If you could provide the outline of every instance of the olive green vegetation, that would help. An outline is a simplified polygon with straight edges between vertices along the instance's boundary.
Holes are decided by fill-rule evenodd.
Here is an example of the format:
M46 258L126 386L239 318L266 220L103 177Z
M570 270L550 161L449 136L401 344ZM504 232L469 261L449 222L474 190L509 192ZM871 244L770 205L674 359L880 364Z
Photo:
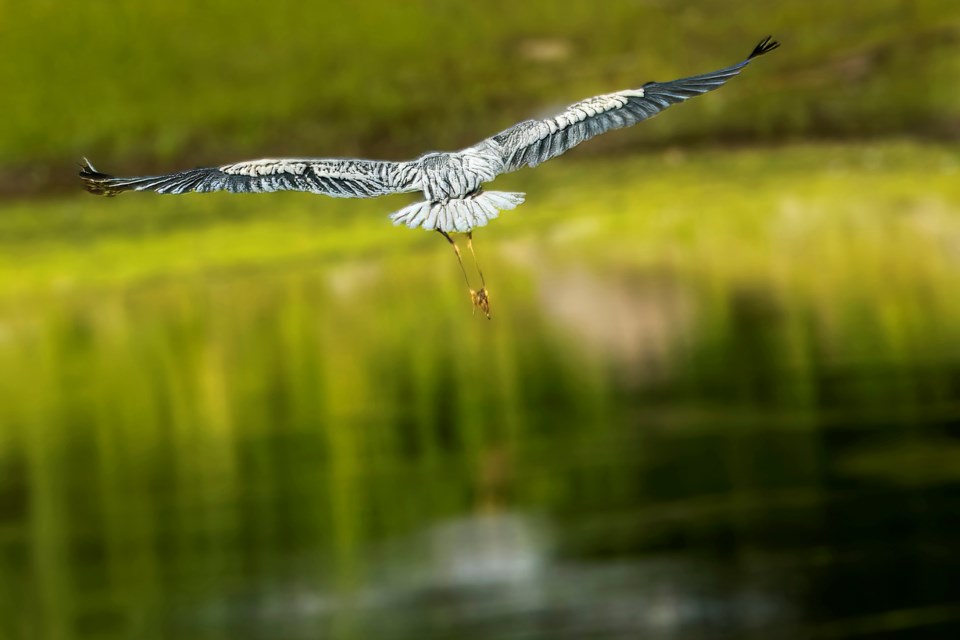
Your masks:
M793 316L815 323L818 338L850 355L867 357L881 346L886 356L935 357L960 326L960 302L950 293L958 284L954 266L960 235L956 212L960 199L960 153L955 146L888 142L853 145L812 144L766 149L684 152L675 150L633 158L558 161L500 179L497 187L528 191L528 202L476 233L476 245L494 297L493 335L501 335L534 306L549 316L564 295L579 295L575 274L579 269L616 290L629 290L636 276L641 299L646 277L691 298L719 310L740 294L762 289ZM254 315L267 298L310 285L325 302L300 301L318 307L319 319L339 317L354 331L365 329L412 347L420 335L434 336L437 345L477 336L453 253L435 233L392 227L385 214L407 202L407 196L373 200L339 200L294 193L261 195L206 194L175 197L132 193L109 200L84 194L60 200L25 201L8 206L0 222L0 308L4 312L7 349L32 353L24 338L58 343L64 313L95 323L121 321L106 308L138 296L191 300L190 313L228 316L230 323ZM210 288L230 291L225 308L197 307L195 297ZM719 311L704 326L723 328L724 313ZM22 377L6 379L8 392L16 396ZM440 323L428 332L420 323Z
M695 109L677 109L642 136L595 143L616 146L687 140L751 139L782 140L785 135L887 135L895 132L955 136L960 102L955 80L960 74L960 6L953 0L879 0L841 3L824 0L660 2L609 2L600 10L590 3L522 2L369 1L361 9L340 0L310 6L237 0L229 3L142 2L125 7L107 3L0 2L0 83L7 97L0 122L0 166L21 188L49 162L61 167L87 154L108 168L169 166L175 161L220 163L248 155L414 155L433 148L457 148L526 118L590 95L706 71L741 59L759 38L772 32L785 46L749 71L750 80L739 80Z
M501 372L502 384L484 392L504 395L481 399L469 393L439 401L429 383L407 403L372 402L389 384L412 385L435 370L393 375L398 364L380 367L377 360L408 357L411 368L446 354L448 373L464 382L504 366L522 346L528 317L571 333L587 352L603 347L563 304L567 298L581 305L614 305L602 314L682 316L672 331L723 343L733 306L758 295L788 326L776 346L785 368L809 366L801 356L811 345L850 359L936 359L960 338L957 258L960 154L955 147L903 142L851 146L811 145L729 152L667 153L615 160L560 161L504 179L504 189L526 188L529 202L476 234L476 245L493 294L495 322L474 319L452 252L436 234L391 226L384 214L405 200L344 201L299 194L256 196L210 194L176 197L134 194L108 199L84 196L9 206L0 222L0 299L3 370L20 372L0 382L0 411L31 416L32 402L71 392L74 375L86 401L107 402L100 420L123 423L118 414L153 416L151 384L178 378L184 386L166 399L184 404L182 420L192 411L212 412L207 437L250 415L257 403L238 392L265 376L261 364L231 362L249 357L293 369L272 380L304 406L287 409L335 414L370 405L385 411L409 411L437 422L437 412L452 411L466 424L506 419L521 383L516 372ZM331 388L321 396L348 406L328 406L306 392L321 383ZM126 382L143 387L118 396L108 390L126 387ZM577 381L600 392L604 381ZM613 326L611 339L623 336L624 327ZM145 425L127 425L141 438ZM576 349L562 358L588 357ZM272 404L258 408L266 421ZM137 367L145 378L130 377Z
M8 206L0 223L0 419L2 585L11 637L167 637L193 616L214 616L190 637L219 638L239 613L216 603L232 593L289 575L324 593L351 594L381 583L371 547L465 512L507 509L546 514L563 525L563 553L614 558L691 545L733 544L768 552L787 544L791 563L807 557L804 539L831 544L827 517L837 476L922 488L954 482L960 448L922 425L953 415L955 358L959 343L960 149L942 145L888 142L862 145L806 145L733 151L669 152L618 160L560 161L504 179L505 188L526 188L530 201L475 235L493 297L494 321L473 317L451 250L433 233L393 228L384 216L392 201L343 201L300 194L74 197ZM333 638L368 637L375 619L337 609ZM865 447L823 446L830 431L856 430L882 423ZM925 528L911 539L918 549L941 548L939 524L920 515ZM327 630L327 618L291 612L283 623ZM865 610L847 611L883 627L886 602L879 600ZM880 563L885 549L857 549L858 556Z
M902 141L848 145L807 144L765 149L669 151L626 158L577 160L565 159L498 179L497 188L527 191L528 202L477 233L480 251L521 241L547 256L574 244L578 259L639 267L666 264L676 270L717 279L776 278L784 288L811 295L820 287L889 285L888 273L915 268L939 255L928 249L951 244L952 208L960 197L955 146ZM419 196L396 196L370 200L341 200L296 193L252 195L193 194L177 197L132 193L109 199L82 194L67 199L8 203L0 220L0 299L136 284L154 279L190 277L234 270L312 268L319 263L367 261L374 264L443 252L435 234L393 226L386 215ZM410 267L410 288L419 292L435 274ZM389 274L401 269L390 263Z
M956 623L953 601L960 456L956 433L960 338L960 156L956 135L960 110L960 4L952 0L850 2L625 2L597 3L505 2L311 3L25 3L0 2L0 191L46 196L0 202L0 638L309 638L556 637L546 620L588 620L607 635L637 603L663 601L592 582L600 569L621 576L646 576L634 563L673 557L730 570L732 598L743 585L786 607L761 636L836 637ZM580 97L715 68L738 59L769 32L785 44L727 87L632 130L604 136L553 162L498 179L496 188L527 192L528 202L475 234L492 299L494 320L474 316L452 251L435 233L392 227L385 216L414 196L349 201L302 194L92 197L75 186L74 164L82 154L116 173L273 155L404 156L461 145ZM553 533L534 579L544 603L521 614L438 577L428 581L404 544L443 523L505 513L538 519ZM625 629L621 637L685 637L684 628L657 629ZM590 585L558 603L549 595L561 583ZM690 633L699 638L733 628L709 619ZM765 609L741 605L738 615L754 622ZM49 193L52 182L70 183L77 194ZM769 579L759 592L749 578L760 568ZM732 139L778 144L730 149ZM483 610L503 627L477 627ZM611 154L636 145L646 155Z

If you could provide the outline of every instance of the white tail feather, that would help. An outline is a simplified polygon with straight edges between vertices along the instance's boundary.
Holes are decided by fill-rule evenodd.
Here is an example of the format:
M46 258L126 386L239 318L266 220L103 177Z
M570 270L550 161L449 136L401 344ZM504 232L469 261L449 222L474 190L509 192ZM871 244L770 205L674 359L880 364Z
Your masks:
M445 232L465 232L477 227L485 226L489 221L497 217L500 211L513 209L524 201L525 194L513 192L484 191L461 199L453 199L446 202L419 202L408 206L390 215L395 225L404 224L411 228L421 227L428 230L440 229Z

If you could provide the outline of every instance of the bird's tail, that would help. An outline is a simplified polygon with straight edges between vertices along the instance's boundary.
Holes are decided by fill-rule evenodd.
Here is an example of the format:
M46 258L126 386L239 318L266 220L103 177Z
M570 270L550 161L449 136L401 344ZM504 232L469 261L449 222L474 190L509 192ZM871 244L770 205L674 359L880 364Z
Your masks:
M500 211L513 209L524 201L526 194L514 192L483 191L460 199L452 199L445 202L419 202L408 206L390 215L395 225L404 224L411 228L421 227L428 230L438 229L445 232L466 232L476 227L484 226L491 220L498 217Z

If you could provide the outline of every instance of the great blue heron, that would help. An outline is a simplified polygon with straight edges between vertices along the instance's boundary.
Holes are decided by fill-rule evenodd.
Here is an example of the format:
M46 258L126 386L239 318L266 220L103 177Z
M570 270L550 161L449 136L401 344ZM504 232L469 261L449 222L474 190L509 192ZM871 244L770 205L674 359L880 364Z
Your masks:
M117 177L98 172L86 158L79 174L90 192L110 196L129 190L177 194L191 191L268 192L284 190L303 191L337 197L364 198L390 194L422 191L425 200L402 208L389 216L395 223L437 231L453 246L473 303L490 318L488 292L472 246L472 230L497 217L500 211L513 209L524 201L525 193L484 191L482 185L505 173L527 166L534 167L599 134L638 123L673 105L717 88L739 73L751 60L780 46L768 36L762 40L742 62L713 72L667 82L649 82L638 88L593 97L571 105L558 115L540 120L527 120L477 144L457 152L430 152L415 160L402 162L355 159L261 159L209 168L199 168L157 176ZM472 289L457 245L449 233L465 233L480 279L480 290Z

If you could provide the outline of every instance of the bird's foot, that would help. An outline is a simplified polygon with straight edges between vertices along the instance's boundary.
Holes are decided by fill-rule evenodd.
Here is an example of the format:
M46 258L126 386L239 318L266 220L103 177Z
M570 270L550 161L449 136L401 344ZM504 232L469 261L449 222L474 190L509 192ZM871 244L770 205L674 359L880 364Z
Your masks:
M488 293L485 287L482 287L479 291L469 290L474 307L474 314L477 308L481 309L487 318L487 319L491 319Z

